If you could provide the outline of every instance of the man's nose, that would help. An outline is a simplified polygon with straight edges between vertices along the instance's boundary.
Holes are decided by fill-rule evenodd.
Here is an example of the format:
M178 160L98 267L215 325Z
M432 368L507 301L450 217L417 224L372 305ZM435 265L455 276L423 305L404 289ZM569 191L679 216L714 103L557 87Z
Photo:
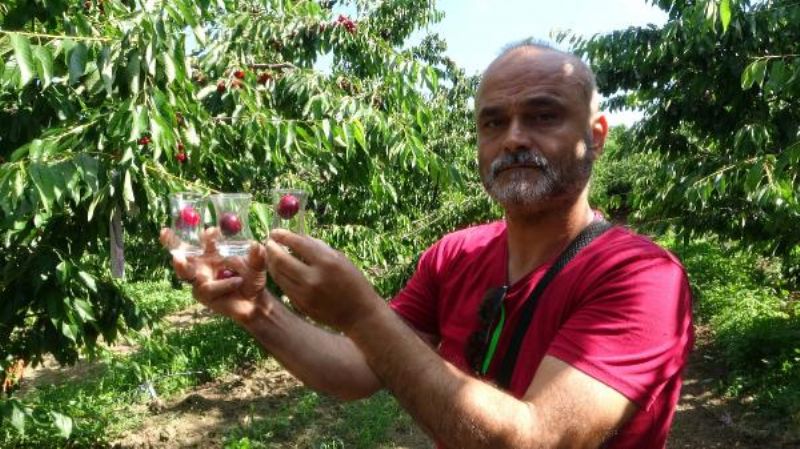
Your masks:
M523 150L527 150L530 146L529 137L526 133L522 122L519 118L515 118L510 121L503 144L503 149L508 152L512 153Z

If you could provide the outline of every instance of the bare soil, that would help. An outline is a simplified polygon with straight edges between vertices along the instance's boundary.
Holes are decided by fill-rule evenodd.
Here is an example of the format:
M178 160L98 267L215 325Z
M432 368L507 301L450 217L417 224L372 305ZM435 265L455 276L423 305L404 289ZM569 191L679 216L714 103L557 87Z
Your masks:
M104 368L103 363L96 361L83 360L73 366L63 367L52 356L46 356L41 364L35 368L26 366L23 376L23 380L19 386L19 395L23 395L32 388L38 385L59 384L86 378L98 373ZM187 328L196 324L209 321L214 313L200 304L195 304L187 308L163 318L163 325L173 329L180 329ZM131 353L137 349L136 345L132 342L121 338L112 346L106 346L113 353L123 355Z
M252 422L279 412L289 403L298 401L305 389L295 378L273 362L252 371L229 375L161 404L151 403L149 407L152 413L139 428L129 431L114 444L114 448L135 449L219 448L223 446L225 434L233 428L249 426ZM431 448L429 441L418 429L401 424L392 429L392 444L386 447L402 449ZM294 435L290 440L273 447L298 448L310 448L317 435L316 427L325 427L315 422L315 426L306 428L299 427L293 430ZM322 402L322 420L334 419L338 408Z

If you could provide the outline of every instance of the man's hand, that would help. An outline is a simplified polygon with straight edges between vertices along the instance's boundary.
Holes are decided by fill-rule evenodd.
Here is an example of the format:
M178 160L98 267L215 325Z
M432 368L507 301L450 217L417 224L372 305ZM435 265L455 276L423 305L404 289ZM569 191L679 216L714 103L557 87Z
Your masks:
M273 278L291 300L296 308L318 322L330 326L346 333L357 320L367 317L385 304L361 272L341 253L331 248L322 241L283 230L274 230L267 245L268 269ZM286 251L281 245L290 249L293 255Z
M267 250L263 245L253 244L247 257L235 257L223 258L218 252L215 243L219 236L219 230L211 228L200 235L205 249L203 255L186 259L179 257L172 259L177 276L192 283L194 297L215 312L231 317L256 338L258 342L290 372L311 388L344 399L353 399L369 396L380 388L380 383L366 363L362 354L348 338L319 328L293 313L265 289L267 260ZM161 243L168 248L175 248L177 237L168 229L161 231ZM228 279L216 279L216 273L225 268L235 271L237 275ZM290 261L306 266L278 247L285 262ZM285 288L296 284L283 281L280 285ZM352 265L348 265L357 276L358 272ZM305 270L298 279L306 279ZM287 293L294 295L293 291L287 289ZM309 239L309 244L318 244Z
M242 324L249 323L258 312L268 312L275 298L265 290L266 280L266 249L261 245L254 243L246 257L235 257L223 258L217 250L216 241L219 237L219 229L210 228L202 232L201 237L204 247L204 253L200 256L184 258L177 256L173 257L173 266L178 277L191 283L193 287L193 296L201 303L216 312L229 317ZM177 236L169 229L162 229L160 239L163 247L172 248ZM217 279L217 273L226 268L235 272L235 276L225 279Z

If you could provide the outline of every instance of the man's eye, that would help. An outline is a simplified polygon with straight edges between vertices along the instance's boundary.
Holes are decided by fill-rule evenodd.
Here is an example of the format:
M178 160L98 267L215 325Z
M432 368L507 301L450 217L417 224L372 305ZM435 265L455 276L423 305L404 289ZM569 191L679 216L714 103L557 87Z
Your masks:
M549 124L555 122L558 118L558 114L549 112L539 113L534 116L534 120L536 123Z
M491 129L497 128L502 125L501 124L501 120L497 119L489 119L483 122L485 123L483 124L484 128Z

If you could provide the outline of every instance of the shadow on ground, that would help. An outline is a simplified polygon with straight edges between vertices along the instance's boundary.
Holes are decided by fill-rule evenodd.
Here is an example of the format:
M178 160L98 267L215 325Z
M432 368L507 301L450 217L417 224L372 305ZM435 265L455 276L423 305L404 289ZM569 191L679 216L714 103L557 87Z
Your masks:
M370 447L429 449L433 445L406 417L387 424L385 444L365 446L364 442L379 438L368 433L376 430L358 426L358 417L353 416L352 407L314 393L300 385L298 381L275 365L240 375L232 375L195 389L190 393L150 408L155 411L138 428L123 435L112 447L123 449L168 448L221 448L228 442L248 438L252 441L259 441L269 448ZM374 400L389 402L388 396ZM375 417L370 416L367 421L374 425Z

